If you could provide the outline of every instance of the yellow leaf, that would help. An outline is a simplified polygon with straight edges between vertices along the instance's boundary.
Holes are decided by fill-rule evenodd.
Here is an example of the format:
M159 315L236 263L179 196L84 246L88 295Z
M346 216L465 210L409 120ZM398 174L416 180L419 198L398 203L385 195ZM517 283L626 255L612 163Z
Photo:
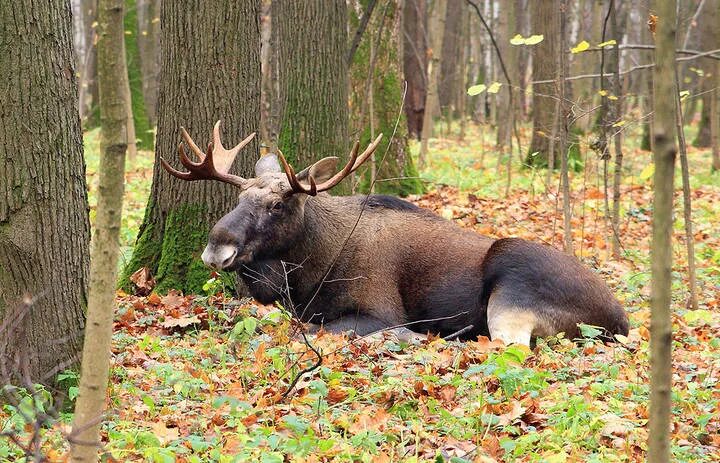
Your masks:
M476 84L478 85L474 85L469 88L468 87L467 93L468 95L473 96L477 95L483 92L488 88L485 84Z
M494 94L498 93L498 92L502 85L500 82L494 82L487 88L487 92L490 93Z
M608 94L607 91L603 90L598 91L598 93L600 96L606 96Z
M646 181L653 176L654 172L655 169L654 164L651 163L644 168L640 174L640 179Z
M614 95L609 95L608 98L610 100L618 100L618 97Z
M544 39L544 35L533 35L525 39L525 44L528 45L534 45L539 43L543 41Z
M152 19L151 23L155 24L156 23L160 21L160 18L158 17L156 17Z
M571 53L575 54L576 53L580 53L589 49L590 45L587 41L583 40L574 47L571 49Z
M603 48L609 46L615 45L617 43L616 40L612 39L598 44L598 47Z
M124 33L129 36L132 35L132 31L128 30L125 30Z
M625 125L626 121L622 120L620 120L618 121L611 126L614 127L620 127L624 125Z
M510 44L515 45L521 45L525 44L525 40L520 34L516 34L513 38L510 39Z

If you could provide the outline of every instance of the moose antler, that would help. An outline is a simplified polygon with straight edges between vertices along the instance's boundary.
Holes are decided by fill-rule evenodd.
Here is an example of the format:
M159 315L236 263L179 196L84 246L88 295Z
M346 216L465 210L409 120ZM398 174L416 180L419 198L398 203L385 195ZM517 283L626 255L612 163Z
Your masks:
M299 181L293 168L287 162L282 154L278 152L278 156L292 189L292 193L301 193L313 196L320 192L329 190L339 183L346 177L353 172L369 158L377 148L383 136L381 133L365 150L363 153L358 156L359 142L356 142L349 156L348 162L343 169L321 184L317 185L312 175L308 176L309 185L306 186Z
M220 136L220 120L217 120L213 130L213 140L208 146L206 154L197 146L185 129L181 126L181 132L184 139L200 162L193 162L187 157L182 141L178 147L178 151L181 163L187 168L189 172L182 172L174 169L161 156L160 160L164 168L172 175L183 180L208 180L213 179L234 185L240 188L244 188L247 182L245 178L229 173L230 169L239 151L249 143L255 136L254 132L247 137L232 149L228 150L222 144Z

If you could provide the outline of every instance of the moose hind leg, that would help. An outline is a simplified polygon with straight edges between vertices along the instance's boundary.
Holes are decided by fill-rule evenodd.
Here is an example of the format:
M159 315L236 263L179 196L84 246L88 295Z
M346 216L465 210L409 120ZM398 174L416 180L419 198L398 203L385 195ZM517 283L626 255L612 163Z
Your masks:
M542 336L546 334L545 324L537 310L531 307L526 307L505 296L501 290L497 290L489 297L487 312L488 327L491 339L501 339L507 344L521 344L529 347L532 336L537 335Z

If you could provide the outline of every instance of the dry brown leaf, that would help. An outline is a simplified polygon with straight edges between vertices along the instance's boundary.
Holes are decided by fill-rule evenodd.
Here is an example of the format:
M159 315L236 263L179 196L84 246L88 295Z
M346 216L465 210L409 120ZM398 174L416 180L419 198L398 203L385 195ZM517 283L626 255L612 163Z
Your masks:
M198 324L202 321L196 316L186 317L188 316L183 316L178 318L166 318L161 324L162 327L167 328L183 328L194 324Z
M147 267L142 267L132 274L130 277L131 282L135 285L136 289L136 293L143 296L149 294L155 286L155 279L151 276L150 271Z

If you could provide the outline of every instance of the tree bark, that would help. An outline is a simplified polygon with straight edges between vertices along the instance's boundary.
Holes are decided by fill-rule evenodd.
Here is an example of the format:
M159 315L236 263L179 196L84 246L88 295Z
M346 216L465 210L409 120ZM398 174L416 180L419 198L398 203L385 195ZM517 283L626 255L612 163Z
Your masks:
M423 169L427 154L429 137L432 136L434 120L434 115L439 106L438 93L438 84L440 68L442 60L442 48L444 29L444 23L446 16L446 12L447 0L436 0L430 20L430 33L431 49L430 54L431 58L429 63L424 114L420 153L418 160L419 169Z
M142 80L142 93L144 100L145 109L150 126L152 129L157 123L158 78L160 66L159 54L160 48L160 0L137 0L138 30L137 40Z
M442 55L443 59L440 63L440 73L438 79L438 92L439 108L442 114L451 119L456 109L454 106L454 98L458 84L459 72L459 65L461 50L461 30L462 18L470 13L466 10L466 4L464 0L448 0L447 2L442 45Z
M4 109L0 113L0 207L0 319L5 320L23 299L29 300L29 311L17 319L19 330L16 337L0 332L0 366L8 376L5 381L20 384L21 366L26 363L31 381L47 383L53 381L57 373L76 364L81 349L86 297L89 233L88 208L78 103L78 93L72 44L70 3L63 0L19 0L0 3L0 67L6 70L0 78L0 96Z
M620 222L620 191L622 180L623 154L622 147L622 131L615 127L614 129L613 142L615 157L613 183L613 202L611 222L613 232L612 235L612 253L614 258L619 259L621 249L619 224ZM610 0L610 7L612 9L610 21L611 21L611 36L616 42L612 49L610 64L611 69L613 73L613 94L618 98L613 101L613 107L612 124L616 123L622 119L622 103L624 99L622 95L620 76L620 56L619 45L622 33L618 27L618 6L614 0Z
M648 460L654 463L670 462L669 432L671 412L672 364L671 286L674 169L677 150L675 143L675 122L674 118L676 86L675 77L676 1L670 0L657 3L658 24L656 34L654 81L654 158L655 164L653 214L653 233L651 251L651 268L652 272L651 291L651 371Z
M407 83L407 92L405 102L405 112L407 120L408 132L419 140L421 139L426 95L426 80L428 63L427 56L427 29L426 0L405 0L403 12L403 67L404 77Z
M280 121L278 146L289 162L299 170L317 160L327 156L338 156L342 158L349 152L348 139L348 123L347 9L345 0L307 0L300 2L292 0L275 0L272 7L273 31L277 35L278 51L279 109ZM349 191L348 187L342 188L338 191Z
M713 97L711 101L711 126L712 162L711 168L713 172L720 170L720 89L717 88L720 87L720 62L716 62L714 77L715 86L713 92Z
M510 39L515 35L517 30L516 23L516 2L513 0L501 3L499 44L501 53L509 75L512 79L516 79L515 85L519 77L518 64L518 47L510 44ZM499 121L497 133L496 144L500 147L504 146L508 138L507 132L510 131L512 137L512 124L514 119L516 108L509 108L510 94L512 90L508 82L503 78L504 85L501 91L497 96L496 100L500 108L504 108L499 113L503 115L502 121Z
M97 0L82 0L83 20L83 24L85 36L85 44L84 57L82 65L79 69L80 92L79 97L79 108L81 118L86 125L92 125L97 124L98 97L97 76L97 65L96 32L94 26L97 15Z
M126 39L125 44L129 95L131 104L130 113L132 120L128 122L129 132L132 137L128 139L129 147L145 150L152 150L154 142L152 128L146 111L143 90L143 79L141 69L141 61L139 47L139 37L137 0L125 0L125 10L124 23Z
M177 147L180 140L180 126L184 126L200 145L206 143L215 120L222 119L222 131L226 146L231 146L258 128L260 111L259 0L239 2L228 0L211 3L200 0L181 2L161 2L161 55L163 59L161 66L156 160L161 156L177 168L182 169L177 159ZM156 161L150 198L131 261L124 268L121 286L130 287L129 276L139 268L148 267L157 280L157 290L162 292L172 288L189 292L201 292L203 284L210 278L210 270L205 267L200 258L210 226L236 205L237 188L217 182L185 182L172 177ZM233 172L246 177L254 176L253 166L257 159L258 144L255 139L236 160Z
M408 136L402 118L403 113L400 106L403 100L403 87L400 58L402 39L401 11L398 6L391 3L378 9L370 23L365 34L356 51L353 65L350 70L351 88L351 106L359 109L350 117L353 121L353 133L359 133L361 146L365 146L373 140L378 133L384 133L385 137L376 151L377 155L376 160L377 166L375 192L403 196L423 192L408 146ZM360 175L358 183L361 191L368 191L371 184L370 168ZM351 22L357 22L359 18L353 17Z
M532 3L532 34L544 34L544 40L538 44L532 47L533 58L532 71L533 80L553 80L556 75L557 40L559 36L558 23L554 18L559 8L558 0L537 0ZM552 96L557 95L557 89L553 83L533 85L533 128L531 141L526 161L527 165L539 165L546 166L548 161L549 135L552 131L554 103ZM553 157L559 160L562 153L556 152Z
M711 111L714 85L717 80L712 77L715 70L715 60L707 58L703 59L698 63L704 72L700 89L703 93L702 98L702 105L701 116L697 134L692 146L707 148L711 146ZM700 39L701 49L715 49L720 42L720 32L718 32L718 19L720 19L720 0L705 0L703 7L702 12L699 16L700 28Z
M123 22L123 0L100 0L98 20L98 76L101 122L101 156L99 174L98 204L92 248L86 329L84 339L82 369L73 425L74 442L71 446L71 462L94 462L98 460L100 422L104 411L110 364L113 316L115 305L115 288L119 250L119 234L123 199L125 155L128 143L125 78L126 74Z

